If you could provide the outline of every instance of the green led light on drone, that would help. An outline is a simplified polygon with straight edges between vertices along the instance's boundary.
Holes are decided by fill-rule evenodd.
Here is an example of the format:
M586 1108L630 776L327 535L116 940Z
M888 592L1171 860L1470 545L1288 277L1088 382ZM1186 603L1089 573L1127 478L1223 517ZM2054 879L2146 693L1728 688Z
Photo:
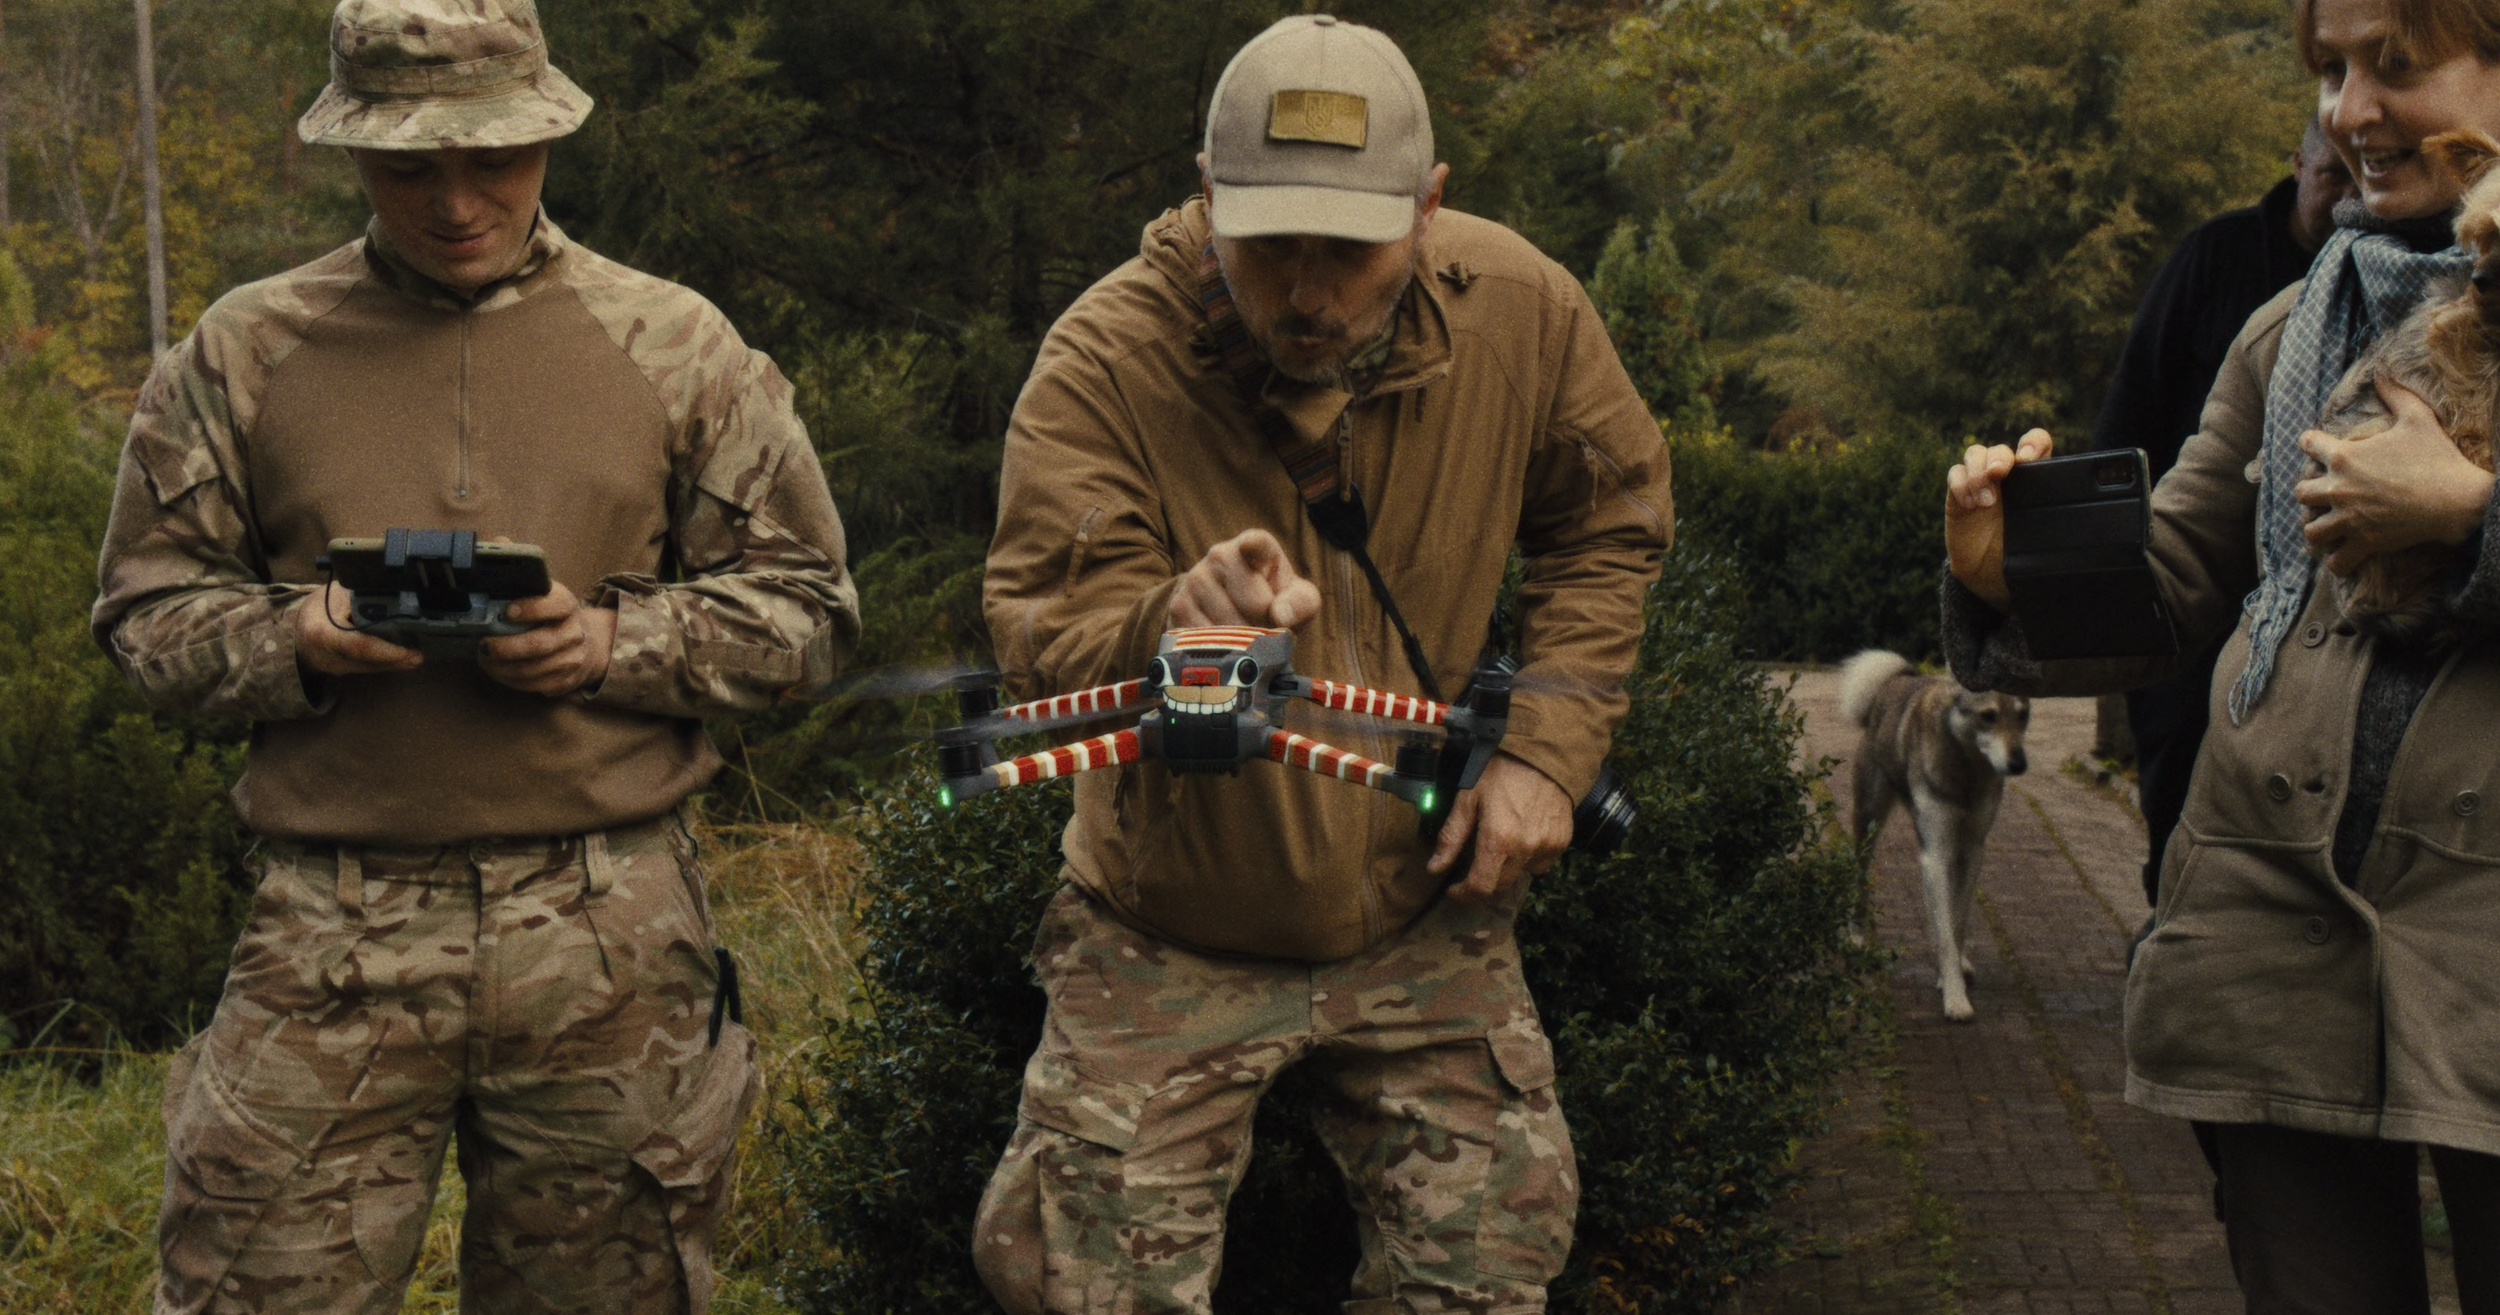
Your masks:
M1428 813L1434 809L1436 796L1434 790L1427 789L1421 794L1420 806L1422 810Z
M956 805L956 799L951 787L941 786L939 792L939 801L942 809L951 809Z

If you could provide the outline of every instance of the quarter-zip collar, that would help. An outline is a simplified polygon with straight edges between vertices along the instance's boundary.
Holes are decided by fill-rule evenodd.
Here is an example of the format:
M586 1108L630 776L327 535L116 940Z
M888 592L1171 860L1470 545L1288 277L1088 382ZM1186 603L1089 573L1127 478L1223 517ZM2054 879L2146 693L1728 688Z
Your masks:
M529 295L539 275L560 258L569 247L569 240L546 214L542 204L535 217L531 234L525 243L522 262L513 273L470 292L462 292L422 274L391 246L377 218L368 222L364 247L368 266L381 284L412 301L449 312L489 311L505 307Z

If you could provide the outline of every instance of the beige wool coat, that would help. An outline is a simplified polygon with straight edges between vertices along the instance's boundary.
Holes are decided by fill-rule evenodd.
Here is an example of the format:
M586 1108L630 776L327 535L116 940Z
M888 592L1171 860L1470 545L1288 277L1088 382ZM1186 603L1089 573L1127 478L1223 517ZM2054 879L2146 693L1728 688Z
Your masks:
M2330 590L2319 588L2284 643L2268 688L2235 727L2223 703L2249 652L2243 603L2259 580L2253 535L2264 400L2297 283L2254 314L2227 355L2195 435L2154 493L2151 557L2188 654L2231 630L2217 669L2210 721L2182 821L2165 854L2154 928L2135 956L2125 995L2126 1098L2159 1113L2218 1122L2262 1122L2329 1134L2420 1141L2497 1154L2500 1147L2500 783L2500 636L2470 642L2448 660L2406 729L2371 844L2351 887L2335 875L2329 852L2346 793L2360 695L2373 643L2341 619ZM2138 685L2166 674L2160 662L2031 662L2016 627L1948 584L1949 655L1964 681L2055 694L2097 693Z

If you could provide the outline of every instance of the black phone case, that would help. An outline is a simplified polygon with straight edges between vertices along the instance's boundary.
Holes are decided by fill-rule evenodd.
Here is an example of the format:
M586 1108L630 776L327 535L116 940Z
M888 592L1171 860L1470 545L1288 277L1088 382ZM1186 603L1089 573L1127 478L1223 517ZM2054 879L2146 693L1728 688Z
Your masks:
M2015 466L2000 485L2005 517L2004 574L2033 656L2044 659L2167 656L2179 647L2146 552L2150 531L2149 469L2142 449L2126 449L2044 459Z

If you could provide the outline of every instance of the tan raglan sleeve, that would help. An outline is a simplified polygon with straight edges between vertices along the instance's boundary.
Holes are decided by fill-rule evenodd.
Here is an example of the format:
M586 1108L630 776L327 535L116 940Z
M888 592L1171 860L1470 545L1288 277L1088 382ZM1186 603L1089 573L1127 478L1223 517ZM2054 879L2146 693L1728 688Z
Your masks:
M669 513L671 545L680 573L674 582L637 574L606 577L589 602L616 607L618 622L608 673L588 698L595 703L659 715L701 717L767 708L793 687L833 676L859 636L856 587L847 572L843 529L817 457L793 406L793 387L766 356L745 346L718 311L702 304L686 334L654 333L671 359L637 362L667 390L686 437L674 461Z
M1629 703L1622 685L1638 657L1646 594L1673 539L1669 455L1656 422L1636 392L1584 291L1557 267L1548 300L1551 397L1527 473L1519 536L1527 573L1517 596L1522 671L1502 749L1535 767L1577 800L1591 787Z
M266 721L310 717L323 709L309 694L296 662L294 613L314 591L310 586L272 584L249 515L250 502L237 442L236 400L227 392L233 379L253 373L216 358L227 348L207 325L161 358L140 393L120 461L114 501L100 556L100 593L91 615L92 634L152 706L168 711Z

